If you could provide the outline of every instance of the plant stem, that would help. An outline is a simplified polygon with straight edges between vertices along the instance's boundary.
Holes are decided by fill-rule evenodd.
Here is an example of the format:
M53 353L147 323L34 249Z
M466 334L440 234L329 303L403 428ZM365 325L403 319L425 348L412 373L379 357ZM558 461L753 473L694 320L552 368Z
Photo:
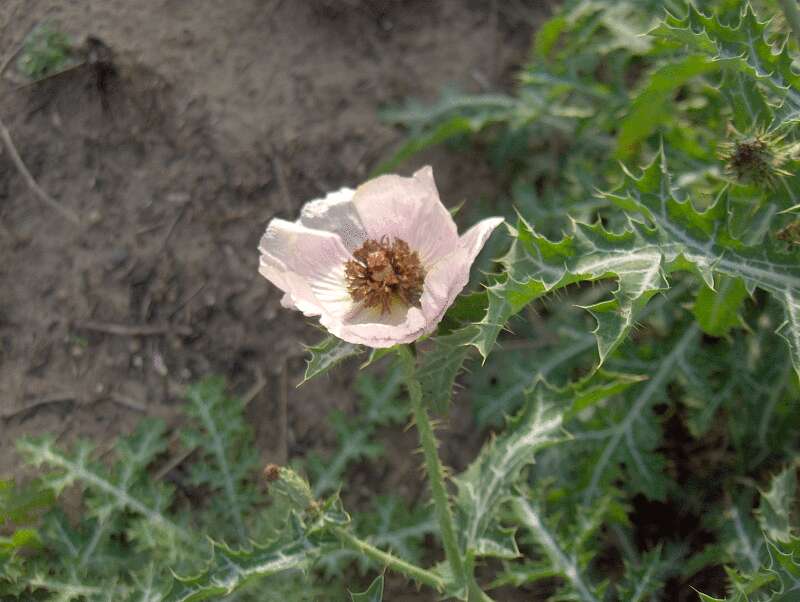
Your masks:
M480 587L474 577L470 579L468 591L468 602L494 602Z
M444 590L445 584L444 579L438 575L381 550L355 536L348 530L342 527L334 527L332 530L342 543L352 549L373 559L389 568L410 578L417 582L431 587L440 592Z
M454 522L449 503L449 498L445 485L443 469L438 456L437 444L427 411L423 404L421 385L416 376L415 358L407 345L400 345L397 350L403 364L406 383L409 394L416 424L425 459L425 465L432 492L436 516L445 550L446 557L450 565L456 583L465 585L467 581L465 568L455 534Z
M781 7L786 18L790 25L796 40L797 40L800 45L800 11L797 0L778 0Z

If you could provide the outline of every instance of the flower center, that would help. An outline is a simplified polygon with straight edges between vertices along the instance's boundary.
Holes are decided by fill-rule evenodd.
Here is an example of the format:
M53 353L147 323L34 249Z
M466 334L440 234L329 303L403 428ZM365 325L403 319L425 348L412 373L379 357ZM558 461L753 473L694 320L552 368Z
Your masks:
M390 243L386 236L379 241L372 239L366 241L360 248L353 252L353 258L345 263L345 273L349 292L353 300L362 303L366 308L381 307L381 314L389 313L393 300L399 300L407 306L420 306L420 298L422 294L425 274L417 252L411 250L408 244L403 240L396 238Z

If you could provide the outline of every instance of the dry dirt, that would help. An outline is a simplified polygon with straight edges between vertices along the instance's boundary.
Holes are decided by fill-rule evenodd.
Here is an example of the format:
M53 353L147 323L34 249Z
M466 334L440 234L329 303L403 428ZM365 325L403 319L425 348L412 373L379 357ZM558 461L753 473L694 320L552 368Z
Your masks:
M29 29L45 19L79 40L95 35L112 50L117 74L98 84L97 72L86 66L28 87L0 78L0 115L35 180L60 203L81 217L76 226L35 197L5 151L0 161L0 476L19 472L13 441L21 435L51 432L66 442L82 435L105 445L148 414L176 423L185 385L209 373L225 375L236 392L245 393L262 375L266 384L249 405L263 459L280 462L309 451L331 436L324 419L332 406L347 408L351 400L347 370L296 389L303 366L303 342L315 342L321 335L299 315L279 308L279 292L257 274L257 242L268 220L275 216L293 219L302 203L332 189L361 182L402 137L402 133L378 121L377 108L411 97L433 100L446 84L470 91L509 87L515 66L524 59L534 24L546 12L542 2L341 0L1 0L0 5L0 62L16 52ZM493 190L489 172L480 158L430 154L444 202L474 201ZM417 460L400 462L393 483L416 478ZM455 465L461 461L453 444L446 451ZM285 421L280 408L283 395L288 403ZM407 174L422 161L402 166Z

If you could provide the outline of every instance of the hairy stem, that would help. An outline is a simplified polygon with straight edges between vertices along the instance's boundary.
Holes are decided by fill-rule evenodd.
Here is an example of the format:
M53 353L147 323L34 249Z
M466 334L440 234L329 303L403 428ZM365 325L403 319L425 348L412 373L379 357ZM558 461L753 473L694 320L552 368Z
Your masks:
M466 571L456 538L453 518L450 508L448 494L445 485L443 469L438 456L437 444L427 411L423 404L421 385L416 376L415 358L407 345L399 345L398 353L403 363L405 379L411 402L415 422L424 454L426 471L432 492L436 516L445 550L445 554L457 584L466 584Z
M381 550L365 541L361 540L346 529L341 527L334 527L332 530L342 544L360 553L373 559L394 571L402 574L417 582L431 587L440 592L444 590L445 584L444 580L438 575Z
M798 44L800 44L800 11L797 0L779 0L779 4L780 4L784 14L791 27L793 33Z

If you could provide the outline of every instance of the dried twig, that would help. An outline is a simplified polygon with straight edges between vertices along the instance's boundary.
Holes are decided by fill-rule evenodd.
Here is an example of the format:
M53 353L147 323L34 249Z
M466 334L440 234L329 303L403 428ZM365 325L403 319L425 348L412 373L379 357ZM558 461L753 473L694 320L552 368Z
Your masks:
M81 321L73 324L78 329L100 332L121 336L156 336L174 333L183 336L192 336L193 330L187 326L167 324L153 324L129 325L91 321Z
M72 391L56 393L26 402L28 404L24 407L0 414L0 420L6 421L20 414L23 414L42 406L56 403L73 402L77 399L76 393Z
M159 253L165 250L169 241L177 226L184 216L189 205L189 202L185 202L179 210L178 213L171 223L161 243Z
M243 407L248 406L258 395L264 388L266 386L267 382L263 375L262 371L256 367L256 381L242 397L242 401Z
M0 77L2 77L5 72L8 68L12 62L20 53L23 47L19 46L16 50L9 54L0 66Z
M193 291L182 300L178 304L174 310L168 315L168 319L171 319L179 312L199 294L205 287L208 283L208 281L204 281Z
M169 473L185 461L197 448L193 448L184 450L179 454L173 458L158 470L158 472L154 475L154 479L158 481L164 478ZM180 437L176 434L170 443L176 442Z
M109 396L110 400L129 409L143 413L148 413L148 407L144 404L136 400L116 392L112 392Z
M0 135L9 154L13 162L31 190L38 196L40 200L50 207L58 212L69 221L79 225L81 221L77 214L61 205L39 186L23 162L15 146L8 130L2 120L0 120Z

